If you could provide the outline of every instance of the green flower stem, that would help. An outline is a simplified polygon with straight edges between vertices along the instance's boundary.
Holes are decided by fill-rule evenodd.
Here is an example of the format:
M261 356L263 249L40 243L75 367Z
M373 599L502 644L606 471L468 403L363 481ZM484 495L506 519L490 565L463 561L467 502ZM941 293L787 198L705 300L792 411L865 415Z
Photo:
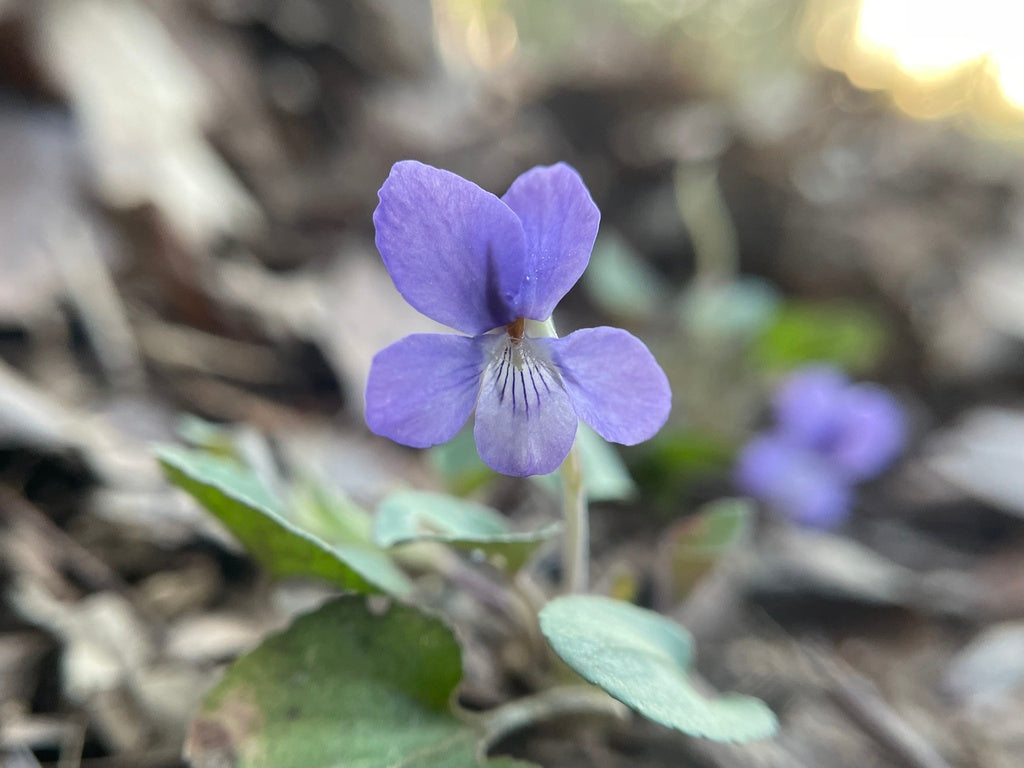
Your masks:
M589 520L580 453L576 442L561 467L563 486L565 525L563 537L563 591L572 594L586 591L589 583Z
M674 183L678 210L692 242L696 263L695 285L703 287L717 287L734 280L738 270L738 240L735 226L724 199L718 177L719 172L717 159L710 159L702 162L677 164L674 175Z
M488 748L513 732L548 719L572 715L586 715L608 717L624 720L629 717L630 709L600 689L589 685L567 685L550 688L532 695L517 699L479 715L478 723L483 732L482 739L484 748Z
M452 568L446 574L455 585L466 589L482 603L490 605L504 615L514 627L518 628L535 651L546 646L541 634L537 614L531 605L515 590L491 580L478 569L468 565L456 557Z
M565 525L563 537L563 591L567 593L577 593L586 591L589 583L589 518L580 453L577 439L561 467L563 490ZM527 321L526 329L531 336L557 338L557 334L552 317L544 322Z

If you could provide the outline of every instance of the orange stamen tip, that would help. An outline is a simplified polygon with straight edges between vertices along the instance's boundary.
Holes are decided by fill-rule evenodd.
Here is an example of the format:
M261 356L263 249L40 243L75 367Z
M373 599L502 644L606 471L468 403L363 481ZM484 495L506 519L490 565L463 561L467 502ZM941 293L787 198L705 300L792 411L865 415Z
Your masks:
M507 331L510 337L515 340L519 340L523 338L525 334L525 318L521 317L507 325Z

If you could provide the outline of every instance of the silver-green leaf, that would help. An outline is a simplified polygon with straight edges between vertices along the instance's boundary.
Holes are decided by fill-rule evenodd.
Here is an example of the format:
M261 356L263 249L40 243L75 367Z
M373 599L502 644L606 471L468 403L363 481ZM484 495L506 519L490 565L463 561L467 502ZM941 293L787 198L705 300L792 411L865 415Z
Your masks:
M366 542L328 544L312 533L298 527L287 518L280 502L266 488L255 474L231 460L174 446L165 446L158 450L157 456L169 480L186 491L224 524L254 558L276 577L305 576L321 578L353 591L408 595L412 589L410 581L386 553Z
M555 599L547 604L540 613L541 630L558 655L579 674L648 719L691 735L719 741L740 742L770 737L778 730L777 718L764 703L754 698L733 694L709 698L694 685L687 672L693 660L692 638L680 625L663 615L605 597L589 595L572 595Z
M437 493L413 491L400 491L387 496L378 507L375 520L374 539L379 546L388 547L420 541L440 541L465 550L479 550L510 570L516 570L522 566L539 546L559 532L559 525L552 525L533 532L516 532L512 530L507 519L493 508L471 501Z

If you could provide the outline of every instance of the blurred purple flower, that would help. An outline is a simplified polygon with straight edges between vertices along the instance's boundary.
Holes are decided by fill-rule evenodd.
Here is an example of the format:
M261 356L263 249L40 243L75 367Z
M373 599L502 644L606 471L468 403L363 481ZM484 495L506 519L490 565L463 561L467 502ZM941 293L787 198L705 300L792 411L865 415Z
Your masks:
M373 358L366 389L366 420L372 431L408 446L425 447L451 440L476 408L474 435L482 461L499 472L520 477L554 471L570 451L580 418L607 440L631 445L652 437L667 419L672 398L666 377L644 344L624 330L603 327L580 330L560 339L527 336L526 320L545 321L585 269L596 237L600 215L579 175L566 164L535 168L521 175L500 199L459 176L413 161L397 162L380 190L374 217L377 246L398 291L419 312L468 335L413 334L384 349Z
M841 524L847 516L850 504L850 489L825 460L810 450L794 444L781 435L768 433L756 436L745 446L738 459L735 472L738 485L745 491L796 522L811 527L830 528Z
M883 387L864 383L852 384L836 369L825 366L810 366L794 373L777 389L773 402L776 425L772 432L757 436L747 444L738 458L735 473L737 484L745 491L801 524L819 527L835 527L848 515L852 484L875 477L898 456L905 444L906 426L902 408Z
M906 427L902 409L890 393L878 385L867 383L850 384L843 374L836 369L825 366L810 366L794 373L778 388L774 401L775 415L779 429L796 443L813 450L828 458L847 479L855 481L874 477L887 467L902 451L906 437Z

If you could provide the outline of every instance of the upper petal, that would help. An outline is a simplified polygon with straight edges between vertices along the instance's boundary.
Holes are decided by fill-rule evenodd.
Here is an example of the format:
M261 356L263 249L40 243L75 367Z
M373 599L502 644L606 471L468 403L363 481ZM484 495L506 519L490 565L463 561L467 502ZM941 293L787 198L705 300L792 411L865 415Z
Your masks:
M550 473L559 467L572 447L579 421L545 350L529 338L516 342L498 337L491 347L490 360L484 374L478 398L474 433L478 450L483 461L493 469L506 475L525 476Z
M834 440L836 432L840 425L840 403L849 385L846 376L838 369L828 365L811 365L791 373L779 387L773 398L773 406L779 429L790 439L808 448L820 449Z
M892 395L882 387L867 382L850 386L844 392L837 410L840 427L836 431L836 438L828 445L826 453L849 479L861 480L873 477L886 468L902 451L906 440L906 421L902 408Z
M550 347L552 357L559 369L565 386L578 416L606 440L631 445L649 439L665 424L671 407L671 392L666 376L648 349L641 341L624 330L606 327L579 330L561 339L536 339Z
M517 178L502 199L519 217L526 236L525 278L515 304L520 316L542 321L549 317L558 302L578 280L588 263L598 230L600 213L578 173L566 164L561 163L551 166L531 169Z
M373 359L366 387L366 422L373 432L409 446L422 448L442 443L452 438L467 420L474 407L484 361L484 348L480 339L454 335L430 334L415 334L404 338L377 353Z
M373 215L378 249L397 289L412 306L430 318L473 336L516 320L513 302L523 281L525 252L523 229L515 213L497 197L457 175L413 161L396 162L380 190L379 203Z

